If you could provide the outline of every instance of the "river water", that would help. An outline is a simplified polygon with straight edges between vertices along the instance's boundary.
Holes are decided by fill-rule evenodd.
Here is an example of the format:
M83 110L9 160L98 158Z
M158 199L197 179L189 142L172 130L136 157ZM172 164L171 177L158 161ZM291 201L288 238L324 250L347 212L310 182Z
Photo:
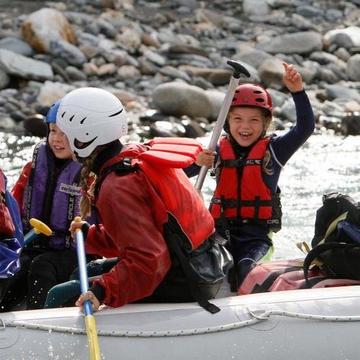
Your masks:
M321 206L321 198L324 193L335 191L346 193L354 197L358 202L360 198L360 160L358 156L360 149L360 136L341 137L330 134L317 134L312 136L302 148L286 164L280 177L279 185L282 192L283 218L283 227L281 231L274 235L275 252L274 259L302 257L302 253L296 248L296 243L300 241L310 242L313 235L316 210ZM33 146L40 139L33 137L18 136L0 132L0 140L1 156L0 165L7 176L10 187L14 184L22 168L31 158ZM215 184L213 179L208 176L205 181L203 188L204 200L208 203ZM208 142L209 138L204 138L200 140L205 146Z

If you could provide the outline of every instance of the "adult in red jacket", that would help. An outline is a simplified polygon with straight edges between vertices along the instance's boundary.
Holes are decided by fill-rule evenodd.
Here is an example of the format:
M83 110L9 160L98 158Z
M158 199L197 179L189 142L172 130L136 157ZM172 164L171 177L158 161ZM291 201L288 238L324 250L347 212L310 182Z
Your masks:
M84 222L78 223L73 222L71 228L72 232L80 226L86 234L86 249L88 253L93 253L107 257L119 257L120 261L113 269L94 282L90 290L79 298L76 305L81 306L87 300L91 300L96 311L101 303L114 307L141 300L162 301L197 301L211 312L215 310L207 300L215 295L224 276L223 257L224 248L212 238L214 231L213 219L182 170L157 164L157 159L164 162L163 151L152 152L144 145L123 146L119 140L127 131L126 115L121 103L115 96L104 90L93 88L81 88L71 92L62 99L57 116L57 124L68 137L74 153L83 164L82 176L83 196L80 206L82 217L86 217L92 203L96 207L101 223L90 227ZM87 178L90 173L96 174L96 180L89 190Z

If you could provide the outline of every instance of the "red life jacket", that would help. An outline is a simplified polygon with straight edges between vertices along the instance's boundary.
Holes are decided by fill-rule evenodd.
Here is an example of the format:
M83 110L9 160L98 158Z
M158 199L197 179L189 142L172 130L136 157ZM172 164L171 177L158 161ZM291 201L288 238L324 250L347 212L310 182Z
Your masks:
M228 137L223 137L220 142L220 148L221 168L217 186L212 199L210 211L215 220L224 217L228 219L233 219L270 220L272 217L272 194L270 188L265 184L262 174L262 164L270 139L268 137L260 140L252 147L246 159L237 159Z
M138 167L144 172L162 200L167 210L176 220L189 242L188 244L191 250L198 248L214 231L214 220L205 206L202 199L182 169L193 163L197 155L202 149L200 144L194 140L177 138L163 138L159 139L154 139L147 144L148 152L144 146L139 152L139 146L131 146L121 151L116 160L131 159L131 167Z
M123 150L107 163L107 167L101 170L96 193L107 173L114 171L121 176L136 170L143 172L163 203L168 215L167 222L164 226L164 238L167 244L172 261L172 266L181 268L183 275L178 275L182 282L185 276L190 292L199 305L211 313L217 313L220 309L207 300L214 297L218 284L225 275L226 267L230 265L231 259L225 259L220 246L216 246L221 250L215 252L215 240L207 241L214 232L214 220L204 204L202 199L182 169L192 164L202 149L201 145L194 140L173 138L154 139L145 146L131 145ZM203 253L202 260L196 259L196 254L192 257L193 249ZM202 267L206 270L206 276L203 276ZM210 253L212 247L214 251Z

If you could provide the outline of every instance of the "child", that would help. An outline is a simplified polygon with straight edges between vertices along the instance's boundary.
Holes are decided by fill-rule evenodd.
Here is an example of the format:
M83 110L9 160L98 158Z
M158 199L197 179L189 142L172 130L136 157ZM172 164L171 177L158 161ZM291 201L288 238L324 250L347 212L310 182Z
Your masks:
M89 226L84 222L80 223L72 222L71 231L78 228L87 229L86 246L88 252L111 258L116 256L121 260L107 273L94 280L90 290L79 298L76 304L81 307L86 300L91 300L95 311L103 303L109 306L118 307L128 303L139 301L160 301L164 302L197 301L211 313L219 310L207 300L215 296L225 275L224 248L213 239L214 225L212 217L182 170L173 168L173 161L179 168L179 163L187 156L158 152L151 152L143 145L124 146L119 140L127 131L127 117L121 102L112 94L104 90L93 88L81 88L71 92L64 97L58 110L57 123L70 140L70 144L77 157L81 159L84 167L82 172L83 196L81 206L81 213L83 217L87 215L92 202L102 222L99 226ZM88 189L87 173L96 173L96 182Z
M284 84L291 93L295 104L297 116L297 122L294 127L282 136L267 136L266 133L272 121L272 100L270 95L262 86L251 84L242 84L236 89L224 128L227 134L220 139L218 150L218 160L215 168L217 180L217 185L210 206L210 211L215 221L217 232L229 239L229 247L234 259L234 267L231 272L230 280L232 291L237 291L247 273L260 260L269 258L272 253L272 242L271 237L272 231L280 231L281 212L280 191L277 185L281 170L289 159L305 142L314 131L314 118L311 106L304 90L301 76L294 66L283 63L285 71L283 78ZM196 164L202 166L210 166L214 160L214 153L207 150L199 154Z
M32 161L25 166L19 179L13 189L13 194L17 201L21 210L22 219L25 233L31 229L29 222L30 218L37 218L49 226L53 231L53 235L49 237L40 235L22 251L20 271L13 278L13 285L8 292L7 297L2 305L5 311L16 301L21 300L27 293L27 309L34 309L43 308L48 290L54 285L68 280L71 273L77 265L76 249L72 243L69 228L72 219L79 214L79 202L81 194L79 184L81 165L72 159L73 155L66 137L56 124L56 112L60 102L56 102L50 109L46 118L49 131L47 139L39 143L35 148Z

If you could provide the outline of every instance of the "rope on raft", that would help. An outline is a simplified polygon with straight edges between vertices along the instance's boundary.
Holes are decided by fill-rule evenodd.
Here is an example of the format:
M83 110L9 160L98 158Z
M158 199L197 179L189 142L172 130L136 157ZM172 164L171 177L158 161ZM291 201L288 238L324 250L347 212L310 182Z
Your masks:
M253 311L249 310L249 313L252 319L228 324L195 329L162 331L119 331L97 330L98 336L113 337L137 337L141 338L162 337L173 337L195 335L200 335L233 330L252 325L268 320L273 316L277 316L290 317L305 320L310 320L334 322L353 322L360 321L360 316L335 316L307 314L283 311L271 310L267 311L261 310L257 310ZM54 332L68 334L75 334L86 335L86 330L83 328L65 327L52 325L45 325L20 321L16 321L6 322L0 319L0 331L3 331L7 327L16 327L34 330L38 330L50 332Z

